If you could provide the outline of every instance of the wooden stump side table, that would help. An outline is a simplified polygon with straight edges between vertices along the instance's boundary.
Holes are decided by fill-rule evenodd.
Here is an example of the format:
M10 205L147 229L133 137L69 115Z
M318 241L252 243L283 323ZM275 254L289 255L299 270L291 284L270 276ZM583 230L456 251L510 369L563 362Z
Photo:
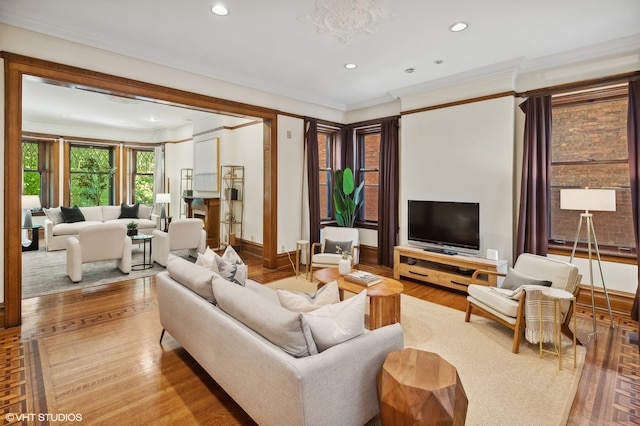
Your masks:
M402 350L389 353L377 377L377 381L381 421L383 425L465 425L468 404L467 397L457 372L456 368L436 354L411 348L407 348Z

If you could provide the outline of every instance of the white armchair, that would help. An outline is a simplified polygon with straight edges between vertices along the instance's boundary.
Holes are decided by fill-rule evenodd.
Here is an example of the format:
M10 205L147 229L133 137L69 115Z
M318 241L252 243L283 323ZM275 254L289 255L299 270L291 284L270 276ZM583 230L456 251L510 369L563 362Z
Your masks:
M514 331L514 338L512 352L518 354L520 342L525 326L525 308L526 290L522 291L518 300L507 297L492 287L478 284L470 284L467 289L468 293L465 322L469 322L473 310L481 311L483 315L499 322ZM518 258L513 268L517 273L551 282L551 287L564 290L576 296L579 291L579 285L581 278L577 266L569 263L533 254L523 253ZM573 334L568 325L574 309L573 305L567 301L562 303L562 310L563 317L562 332L573 339ZM490 274L502 276L507 274L478 270L472 277L472 283L479 274Z
M161 265L166 267L169 254L171 251L189 249L189 256L196 258L198 253L204 253L206 246L206 232L203 228L203 223L201 219L193 218L177 219L172 221L169 226L168 232L157 230L153 230L152 249L152 260Z
M313 269L334 267L338 267L341 256L335 246L343 246L346 242L349 248L350 258L352 267L359 264L359 232L357 228L334 227L324 227L321 243L314 243L311 247L311 259L310 264L309 279L313 280ZM319 247L320 251L316 253Z
M113 224L99 224L87 226L80 230L78 237L69 237L66 242L67 248L67 273L72 282L78 282L82 280L82 265L85 263L108 260L116 260L116 265L123 273L128 274L131 270L131 252L132 244L131 240L127 235L126 225L115 223Z

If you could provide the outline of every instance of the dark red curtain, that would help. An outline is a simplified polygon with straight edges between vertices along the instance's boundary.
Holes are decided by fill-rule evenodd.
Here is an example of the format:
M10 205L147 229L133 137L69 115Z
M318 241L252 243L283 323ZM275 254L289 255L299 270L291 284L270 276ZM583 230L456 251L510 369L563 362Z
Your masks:
M551 95L546 95L531 97L520 105L525 114L523 162L518 226L517 233L516 256L525 252L546 256L548 249L549 224L548 217L550 170L551 159L550 154L552 126Z
M640 282L640 175L640 80L629 81L628 104L627 133L628 139L629 160L630 182L634 228L638 270L638 282ZM637 287L636 294L631 314L632 319L636 321L640 320L640 287ZM640 335L640 325L638 331Z
M307 160L308 189L309 201L309 234L310 244L320 242L320 209L319 178L318 173L319 167L318 144L317 120L311 119L305 119L305 144Z
M399 173L398 167L399 161L399 140L398 136L399 130L399 121L397 117L385 119L381 122L380 157L378 201L378 264L393 267L394 248L397 243L398 223Z
M345 126L340 129L340 163L339 168L344 169L348 167L351 168L354 173L357 172L354 168L354 150L353 135L354 131L353 127L349 126Z

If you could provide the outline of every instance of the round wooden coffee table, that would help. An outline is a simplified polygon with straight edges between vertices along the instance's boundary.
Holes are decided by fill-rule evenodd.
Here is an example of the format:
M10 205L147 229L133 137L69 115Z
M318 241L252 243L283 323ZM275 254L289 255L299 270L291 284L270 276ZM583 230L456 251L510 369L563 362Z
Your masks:
M338 268L324 268L314 272L313 276L319 282L318 288L332 281L337 281L340 292L340 298L343 299L345 291L358 294L365 288L370 301L369 328L371 330L387 325L400 322L401 314L400 294L405 290L403 284L398 281L391 278L382 277L382 282L369 287L346 281L343 276L339 274Z

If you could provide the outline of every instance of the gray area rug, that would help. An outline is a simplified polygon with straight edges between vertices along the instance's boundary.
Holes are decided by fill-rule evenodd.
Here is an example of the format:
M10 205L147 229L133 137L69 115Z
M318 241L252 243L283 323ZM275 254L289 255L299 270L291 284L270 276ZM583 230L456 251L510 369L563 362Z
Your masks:
M73 283L69 278L66 271L66 250L61 250L48 252L43 249L39 251L23 252L22 295L23 299L65 291L89 287L131 279L141 278L154 275L166 269L155 262L150 269L132 271L128 274L122 273L116 266L115 261L102 261L83 264L82 280L78 283ZM142 246L133 245L132 252L132 265L142 263L143 259ZM173 252L171 253L195 262L195 259L189 258L187 250ZM147 250L147 260L149 255Z

